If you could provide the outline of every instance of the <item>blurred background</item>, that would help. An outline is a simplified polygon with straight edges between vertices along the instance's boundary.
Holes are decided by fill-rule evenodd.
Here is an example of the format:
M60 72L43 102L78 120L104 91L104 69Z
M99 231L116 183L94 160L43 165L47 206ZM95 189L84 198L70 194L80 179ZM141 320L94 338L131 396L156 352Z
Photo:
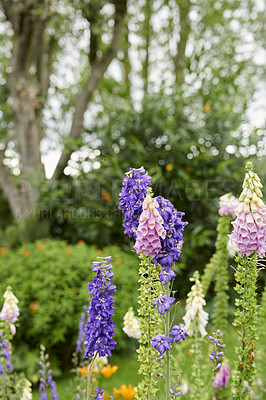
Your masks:
M177 266L176 286L180 297L184 297L190 286L188 278L196 268L201 272L214 250L219 196L230 191L238 197L243 179L245 161L252 159L264 185L266 176L265 160L266 150L266 69L265 0L86 0L0 0L0 84L0 260L1 292L9 283L21 302L23 331L17 334L25 346L42 343L55 349L63 364L69 360L76 333L73 317L77 325L82 306L87 302L86 286L90 276L90 263L97 254L109 255L106 246L111 246L120 273L135 274L130 279L137 288L137 257L131 254L132 244L123 233L122 216L118 209L119 194L124 174L131 167L144 167L152 178L154 192L171 200L177 209L186 213L185 219L190 223L185 230L183 251ZM137 303L125 289L125 304L119 313L120 319L130 305ZM126 340L121 332L121 352Z

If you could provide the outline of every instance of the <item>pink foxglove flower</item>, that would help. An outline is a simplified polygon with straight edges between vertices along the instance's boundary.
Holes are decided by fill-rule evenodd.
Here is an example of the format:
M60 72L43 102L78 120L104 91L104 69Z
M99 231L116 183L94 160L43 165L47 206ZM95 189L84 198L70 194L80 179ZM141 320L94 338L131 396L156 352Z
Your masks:
M160 215L158 209L159 206L156 200L151 197L151 195L147 195L143 203L143 210L140 216L136 242L134 247L137 253L142 252L145 256L149 255L153 258L160 252L161 248L161 243L160 238L165 239L166 235L166 232L163 226L163 219Z
M3 296L5 300L3 307L0 313L0 320L3 320L7 322L14 323L16 322L20 313L19 314L19 309L17 305L18 303L18 299L16 298L12 292L11 287L9 286Z
M220 197L219 202L219 211L218 211L220 216L226 215L230 215L231 214L234 219L236 217L235 210L238 206L239 205L239 201L236 197L231 194L233 193L228 193Z
M237 216L236 220L232 223L234 227L234 231L230 237L237 245L237 251L241 257L243 253L249 256L256 250L259 257L262 258L266 251L266 247L265 243L266 237L266 207L262 200L262 194L261 190L262 186L260 179L257 174L256 174L250 170L246 173L243 185L243 190L239 198L240 204L235 211Z
M216 389L219 387L225 387L229 384L228 383L230 376L230 367L228 363L226 362L224 362L219 372L215 377L213 385L213 388Z

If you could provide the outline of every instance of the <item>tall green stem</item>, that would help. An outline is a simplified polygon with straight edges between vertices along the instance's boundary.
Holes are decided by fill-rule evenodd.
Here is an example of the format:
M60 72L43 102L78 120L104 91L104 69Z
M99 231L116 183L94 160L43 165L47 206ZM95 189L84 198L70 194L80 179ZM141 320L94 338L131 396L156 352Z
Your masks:
M169 351L166 351L166 395L165 399L168 400L169 400L170 396L169 389L170 391L171 384L170 365L170 356ZM168 336L169 336L170 328L170 309L167 313L166 311L165 322L165 335ZM167 296L169 296L169 287L167 291Z
M235 277L237 283L235 289L240 296L236 301L237 309L235 313L235 317L234 326L241 328L241 341L237 350L238 359L236 368L236 372L233 377L234 395L234 400L247 400L249 397L249 392L253 386L256 369L254 364L255 352L255 347L257 339L257 309L258 307L256 297L257 265L257 253L254 252L250 258L245 255L241 257L237 256L238 268ZM245 381L248 385L242 385Z
M91 363L89 365L88 369L87 386L87 400L91 399L90 398L90 380L91 370L94 362L97 356L98 352L98 350L93 357Z

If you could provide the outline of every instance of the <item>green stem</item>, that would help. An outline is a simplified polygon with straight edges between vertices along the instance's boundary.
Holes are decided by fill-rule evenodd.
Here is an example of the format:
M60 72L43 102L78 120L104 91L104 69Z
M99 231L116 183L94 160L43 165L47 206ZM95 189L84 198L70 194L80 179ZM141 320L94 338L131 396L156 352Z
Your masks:
M148 380L149 378L148 391L148 400L150 400L151 393L151 368L149 369L149 373ZM149 283L151 279L151 258L149 255L148 262L148 267ZM148 335L150 339L151 337L151 332L150 328L151 322L151 315L149 312L149 322ZM151 348L152 350L151 344L151 340L149 340L148 344L149 354L151 353Z
M98 353L98 350L94 355L90 364L89 365L88 371L87 384L87 400L89 400L90 396L90 381L91 369L96 358Z
M214 374L214 373L213 371L210 379L204 392L203 395L200 400L204 400L205 397L207 393L211 382Z
M170 396L169 390L170 390L171 385L170 366L170 356L169 351L166 351L166 400L168 400ZM165 323L165 335L168 336L169 336L170 328L170 310L166 312ZM167 291L167 296L169 296L169 288Z

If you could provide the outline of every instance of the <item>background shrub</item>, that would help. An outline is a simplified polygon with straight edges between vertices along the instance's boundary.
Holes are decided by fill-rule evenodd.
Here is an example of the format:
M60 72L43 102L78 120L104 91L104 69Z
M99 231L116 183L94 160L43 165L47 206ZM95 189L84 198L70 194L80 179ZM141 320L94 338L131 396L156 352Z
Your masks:
M31 348L38 347L41 342L55 355L60 359L62 364L67 365L69 361L77 339L78 325L83 306L88 304L88 297L87 282L92 279L91 263L98 256L105 256L112 255L115 277L113 281L117 286L114 321L116 325L115 332L118 352L128 347L130 340L122 331L124 315L130 306L137 308L138 280L137 266L139 261L135 255L126 253L115 246L109 246L100 251L95 247L88 246L82 241L73 246L69 245L62 241L45 240L25 245L15 250L1 248L0 257L0 264L1 278L0 287L2 294L7 286L11 285L14 293L19 300L19 305L21 314L19 320L20 326L17 330L16 343L20 345L30 344Z

